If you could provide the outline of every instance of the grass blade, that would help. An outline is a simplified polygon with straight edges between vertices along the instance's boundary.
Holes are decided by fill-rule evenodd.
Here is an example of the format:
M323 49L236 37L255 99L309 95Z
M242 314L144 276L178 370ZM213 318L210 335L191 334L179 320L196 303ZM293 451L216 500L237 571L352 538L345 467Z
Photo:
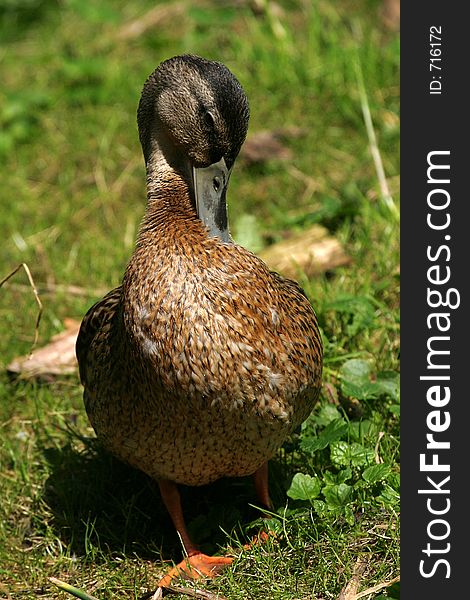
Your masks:
M363 116L368 138L371 153L380 188L382 200L385 205L396 219L399 217L399 212L390 193L384 170L383 163L378 145L374 127L373 124L361 65L360 60L358 55L355 56L354 65Z
M54 577L49 577L49 580L60 589L82 600L98 600L97 598L86 593L86 592L68 584Z

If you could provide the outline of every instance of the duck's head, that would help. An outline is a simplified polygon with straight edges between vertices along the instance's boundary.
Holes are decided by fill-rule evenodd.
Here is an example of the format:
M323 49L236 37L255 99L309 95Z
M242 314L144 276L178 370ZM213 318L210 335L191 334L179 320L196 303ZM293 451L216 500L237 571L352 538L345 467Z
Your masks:
M199 217L208 228L210 234L229 242L225 196L232 167L246 136L249 117L249 108L246 96L239 82L223 64L191 55L183 55L164 61L148 78L143 88L137 115L140 139L150 179L153 167L163 157L168 165L185 180L189 188L192 202Z

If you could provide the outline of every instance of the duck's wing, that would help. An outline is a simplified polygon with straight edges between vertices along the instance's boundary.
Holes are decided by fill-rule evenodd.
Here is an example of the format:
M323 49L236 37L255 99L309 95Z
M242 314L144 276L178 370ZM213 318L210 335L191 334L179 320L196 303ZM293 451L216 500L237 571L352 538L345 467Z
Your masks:
M122 293L122 287L120 286L112 290L90 308L84 317L80 328L76 343L76 354L79 366L80 379L82 384L85 385L87 379L86 375L88 350L98 335L106 335L112 322L120 308Z
M271 276L278 282L278 284L292 291L292 293L296 293L301 294L305 299L309 300L307 295L303 289L298 283L297 281L290 279L284 277L275 271L270 271Z
M321 368L323 353L323 345L319 328L317 317L309 298L303 289L296 281L283 277L277 273L271 271L271 274L276 281L281 294L282 304L289 313L289 321L292 332L297 331L297 335L308 333L309 346L312 348L314 362Z

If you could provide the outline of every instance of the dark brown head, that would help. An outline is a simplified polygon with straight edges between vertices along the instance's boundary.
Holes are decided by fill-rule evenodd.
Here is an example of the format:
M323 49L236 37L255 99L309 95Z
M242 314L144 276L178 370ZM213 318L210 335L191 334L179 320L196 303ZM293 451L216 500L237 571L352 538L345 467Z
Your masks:
M233 165L246 136L249 117L249 110L247 98L239 82L223 64L184 54L165 61L148 77L143 89L137 115L140 139L148 172L148 180L154 189L158 189L158 177L162 176L162 165L167 165L186 182L191 204L197 216L208 229L209 235L218 237L225 242L231 241L228 229L226 201L226 190Z
M137 115L140 139L146 163L149 159L155 142L171 165L177 167L183 156L195 167L206 167L224 158L228 168L232 167L246 136L249 117L249 108L246 96L239 82L223 64L191 55L181 55L165 61L148 77L143 89Z

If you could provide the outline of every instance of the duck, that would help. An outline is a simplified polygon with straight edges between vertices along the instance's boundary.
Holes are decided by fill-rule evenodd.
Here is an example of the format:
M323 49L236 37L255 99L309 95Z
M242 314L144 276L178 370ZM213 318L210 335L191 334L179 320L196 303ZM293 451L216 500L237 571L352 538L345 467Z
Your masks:
M260 258L233 241L228 228L227 189L233 168L248 131L249 103L241 84L224 64L187 53L163 61L144 83L137 112L138 131L146 168L147 204L134 249L120 284L89 309L81 323L76 348L86 412L98 439L109 452L157 481L161 497L183 545L185 557L162 578L159 585L165 587L181 574L194 578L214 575L234 560L231 556L209 556L202 553L187 531L178 485L201 486L225 477L253 477L255 490L262 508L272 508L268 482L268 462L291 434L309 416L319 396L322 376L322 342L316 314L300 285L270 270Z

